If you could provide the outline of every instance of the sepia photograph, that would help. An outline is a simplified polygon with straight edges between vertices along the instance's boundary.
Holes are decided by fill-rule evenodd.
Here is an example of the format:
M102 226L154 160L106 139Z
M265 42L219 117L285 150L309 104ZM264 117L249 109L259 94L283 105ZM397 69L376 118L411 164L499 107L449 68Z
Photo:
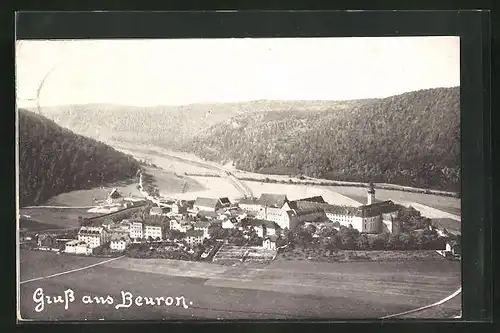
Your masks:
M18 321L162 320L441 319L458 319L462 317L460 114L460 38L451 36L403 37L155 39L16 40L15 55L16 68L17 290Z

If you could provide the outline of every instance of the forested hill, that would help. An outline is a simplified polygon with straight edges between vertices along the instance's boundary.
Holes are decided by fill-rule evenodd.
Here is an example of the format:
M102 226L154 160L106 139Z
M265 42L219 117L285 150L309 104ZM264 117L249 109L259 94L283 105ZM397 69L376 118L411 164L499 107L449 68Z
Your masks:
M224 123L215 125L181 147L185 151L192 152L206 159L222 162L233 161L238 169L255 172L282 174L304 174L308 176L347 181L384 182L410 186L460 192L460 126L459 87L422 90L359 104L339 111L325 112L261 112L236 116Z
M81 136L59 126L52 121L42 116L20 108L19 113L19 193L21 206L40 204L53 196L68 191L87 188L129 178L135 176L139 166L134 159L96 140Z
M265 111L287 111L291 110L312 111L320 111L336 109L344 109L365 101L286 101L259 100L255 101L228 103L204 103L176 106L159 106L143 107L103 104L69 105L43 108L43 113L60 125L70 129L76 133L94 138L103 142L118 141L161 145L170 148L187 140L197 133L202 132L209 127L241 114Z

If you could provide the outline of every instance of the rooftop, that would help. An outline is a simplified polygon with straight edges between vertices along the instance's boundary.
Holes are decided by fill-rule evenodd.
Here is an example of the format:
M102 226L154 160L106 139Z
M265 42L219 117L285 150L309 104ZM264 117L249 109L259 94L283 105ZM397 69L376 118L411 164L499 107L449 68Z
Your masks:
M72 241L68 241L66 244L66 245L73 246L84 244L85 244L85 242L80 240L70 240Z
M357 212L357 216L366 217L370 217L379 215L387 213L390 213L398 211L398 206L394 204L395 203L390 200L386 201L370 204L372 205L364 205L359 207L359 211Z
M245 227L251 227L251 226L255 227L259 227L264 226L268 229L278 229L279 227L275 222L271 221L256 219L250 219L252 220L247 220L241 223Z
M161 213L163 212L161 208L159 207L152 207L150 211L150 213L162 214Z
M211 223L212 222L204 221L198 221L196 222L195 222L193 226L196 228L206 228L210 227Z
M215 209L219 201L219 199L215 198L208 198L198 197L194 203L195 206L202 207L207 207Z
M110 241L119 241L121 240L126 241L131 239L127 233L113 233L110 238Z
M226 197L222 197L224 198L219 198L220 202L223 204L231 204L230 200Z
M186 237L202 237L204 235L203 231L199 230L188 230L186 233Z
M121 196L122 195L118 192L116 188L113 188L110 193L109 196L111 198L120 198Z
M276 235L270 235L272 236L268 236L264 239L266 240L268 239L272 242L276 242L278 240L278 236Z
M270 207L281 208L287 200L287 198L285 194L264 193L260 196L259 200L260 204Z
M322 196L314 196L312 197L311 197L300 199L297 201L311 202L322 203L326 203L323 198Z

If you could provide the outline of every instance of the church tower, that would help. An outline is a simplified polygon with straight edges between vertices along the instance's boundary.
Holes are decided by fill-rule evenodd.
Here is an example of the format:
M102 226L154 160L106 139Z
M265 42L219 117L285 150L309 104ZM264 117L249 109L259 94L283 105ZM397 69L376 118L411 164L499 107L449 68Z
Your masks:
M370 183L369 186L369 188L367 192L367 205L371 205L371 204L375 203L375 191L373 183Z

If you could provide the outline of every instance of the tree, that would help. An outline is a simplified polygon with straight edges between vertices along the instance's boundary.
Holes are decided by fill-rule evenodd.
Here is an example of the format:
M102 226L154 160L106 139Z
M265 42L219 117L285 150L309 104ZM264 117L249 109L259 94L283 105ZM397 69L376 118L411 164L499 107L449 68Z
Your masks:
M209 227L208 232L210 236L210 238L217 239L222 239L227 237L228 231L225 229L219 224L214 224Z
M404 232L403 232L398 235L398 238L402 248L404 249L408 249L413 248L414 244L414 238L411 234Z
M338 235L340 240L340 245L342 249L354 249L356 246L356 240L359 234L358 230L353 228L352 225L348 227L346 227L342 226L339 231Z
M167 233L171 239L183 239L186 235L185 233L175 229L172 229L167 232Z
M83 226L84 225L86 221L82 216L78 216L78 224L79 226Z
M361 250L365 250L369 248L369 244L368 237L366 234L360 234L357 239L356 241L356 245L357 249Z

